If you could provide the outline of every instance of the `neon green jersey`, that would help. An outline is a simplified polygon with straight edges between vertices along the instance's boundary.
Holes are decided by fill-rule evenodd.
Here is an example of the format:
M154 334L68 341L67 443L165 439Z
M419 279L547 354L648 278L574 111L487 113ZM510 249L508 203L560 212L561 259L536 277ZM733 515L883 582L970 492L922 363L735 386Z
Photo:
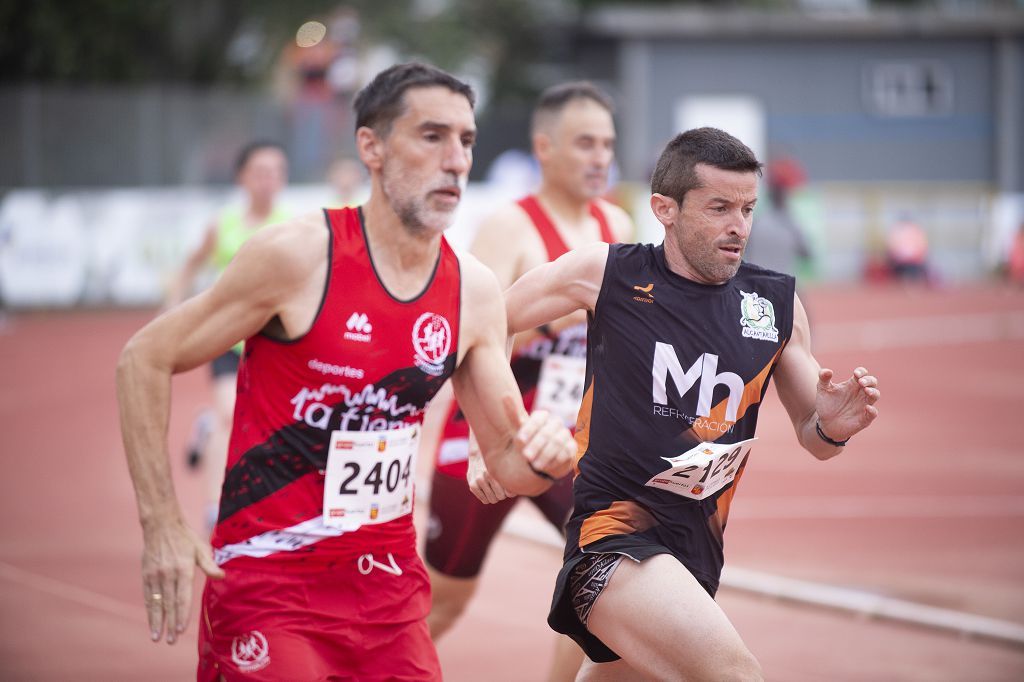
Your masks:
M275 205L264 222L254 228L247 226L244 220L244 210L239 207L230 207L222 212L217 222L217 241L211 260L218 273L223 272L226 267L245 241L259 230L268 225L280 222L290 217L290 212ZM231 349L236 353L241 355L245 342L240 342Z
M231 207L223 211L218 220L217 227L217 241L212 257L213 264L219 273L223 271L245 241L257 231L270 224L280 222L290 217L290 212L276 205L263 223L253 228L245 224L244 217L244 210L239 207Z

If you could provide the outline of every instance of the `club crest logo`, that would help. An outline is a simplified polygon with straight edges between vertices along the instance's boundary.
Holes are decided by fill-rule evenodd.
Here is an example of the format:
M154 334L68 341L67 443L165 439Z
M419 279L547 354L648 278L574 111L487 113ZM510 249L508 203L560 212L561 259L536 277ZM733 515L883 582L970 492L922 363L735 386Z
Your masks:
M444 370L444 363L450 351L452 338L451 329L448 321L444 316L426 311L418 318L413 327L412 334L412 341L415 354L414 363L424 372L433 376L440 376Z
M231 647L231 659L242 672L254 672L262 669L270 663L269 646L266 638L260 631L254 630L234 638Z
M776 325L774 306L768 299L758 296L756 292L747 293L741 290L742 299L740 304L742 333L743 337L778 343L779 333Z

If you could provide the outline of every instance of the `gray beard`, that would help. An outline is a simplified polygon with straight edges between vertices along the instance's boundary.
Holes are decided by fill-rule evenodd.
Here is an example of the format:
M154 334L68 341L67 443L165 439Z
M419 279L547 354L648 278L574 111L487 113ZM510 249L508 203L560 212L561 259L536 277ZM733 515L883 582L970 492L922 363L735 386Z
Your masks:
M421 216L427 211L425 207L412 200L403 203L399 203L392 199L392 194L389 190L388 183L384 182L382 186L383 194L389 205L398 217L401 223L409 235L418 238L431 235L437 231L423 221ZM450 218L441 228L440 232L450 227L451 223Z

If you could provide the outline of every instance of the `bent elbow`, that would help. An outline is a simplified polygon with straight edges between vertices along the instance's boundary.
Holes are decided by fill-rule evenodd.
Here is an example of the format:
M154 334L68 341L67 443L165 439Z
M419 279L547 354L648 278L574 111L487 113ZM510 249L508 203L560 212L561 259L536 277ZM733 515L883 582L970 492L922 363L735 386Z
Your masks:
M138 353L138 343L136 337L133 336L122 349L119 355L115 370L116 381L120 385L132 371L132 368L136 366Z
M141 332L130 338L119 355L115 371L116 383L119 389L123 388L134 376L138 375L139 371L145 367L153 367L157 364L153 360L153 355Z

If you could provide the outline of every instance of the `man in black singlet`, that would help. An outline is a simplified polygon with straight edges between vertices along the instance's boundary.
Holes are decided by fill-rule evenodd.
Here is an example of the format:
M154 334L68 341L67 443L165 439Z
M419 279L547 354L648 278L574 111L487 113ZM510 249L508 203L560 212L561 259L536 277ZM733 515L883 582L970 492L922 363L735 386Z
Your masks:
M761 668L714 599L723 563L722 540L730 504L751 450L759 408L772 377L802 446L822 461L841 452L846 441L876 419L877 379L860 366L846 380L834 383L832 369L822 369L811 353L807 318L791 277L741 261L751 226L761 164L741 141L715 128L700 128L678 135L665 149L653 174L651 209L667 231L662 245L592 244L524 274L506 293L510 334L528 330L581 309L588 313L588 348L584 397L578 420L573 515L568 525L564 565L558 579L548 624L576 640L588 655L578 679L761 679Z

